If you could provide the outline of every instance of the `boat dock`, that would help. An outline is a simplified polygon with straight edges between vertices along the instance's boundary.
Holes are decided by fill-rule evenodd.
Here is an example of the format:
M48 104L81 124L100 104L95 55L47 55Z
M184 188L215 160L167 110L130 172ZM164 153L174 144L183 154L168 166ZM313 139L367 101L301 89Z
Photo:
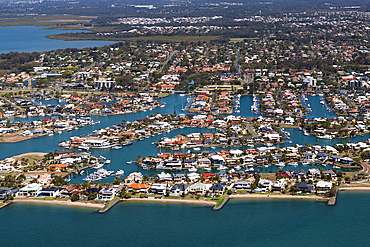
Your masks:
M227 202L228 202L230 198L229 199L229 195L227 195L219 206L217 203L212 209L213 211L217 211L222 209Z
M340 188L336 188L336 191L334 196L329 198L328 202L327 203L328 206L332 206L336 205L338 195L339 189Z

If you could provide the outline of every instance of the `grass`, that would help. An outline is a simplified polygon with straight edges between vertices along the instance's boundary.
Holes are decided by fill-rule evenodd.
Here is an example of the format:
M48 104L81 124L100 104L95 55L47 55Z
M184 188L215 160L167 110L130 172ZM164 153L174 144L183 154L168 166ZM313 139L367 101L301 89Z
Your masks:
M107 203L101 210L104 210L114 203L117 198L120 198L117 196L115 196L112 200Z
M217 205L216 203L216 207L219 207L225 199L227 196L226 192L225 194L221 196L218 200Z
M81 26L76 26L76 24L80 24L88 22L97 17L82 16L70 15L52 15L50 16L39 16L36 18L28 16L27 17L13 18L4 18L2 19L12 20L10 21L0 22L0 26L28 26L32 25L37 26L53 26L53 27L57 26L62 23L74 23L70 25L73 27L85 28ZM68 26L63 26L63 30L64 29L68 28Z

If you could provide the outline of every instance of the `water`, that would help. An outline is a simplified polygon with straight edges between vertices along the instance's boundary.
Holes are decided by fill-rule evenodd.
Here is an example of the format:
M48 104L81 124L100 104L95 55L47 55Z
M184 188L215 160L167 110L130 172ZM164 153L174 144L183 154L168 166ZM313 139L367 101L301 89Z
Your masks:
M7 53L12 51L25 52L39 52L59 49L70 48L97 47L112 44L117 42L115 41L94 41L90 40L76 41L69 41L50 39L46 38L45 35L49 35L70 32L88 32L81 30L42 30L46 27L28 26L12 26L8 27L0 27L0 35L1 39L0 44L0 53Z
M312 112L307 114L307 118L316 118L323 117L332 118L336 117L336 115L332 109L330 112L329 112L324 105L320 103L320 101L321 97L308 95L309 96L306 96L308 100L303 103L306 108L309 103L312 110ZM326 105L328 105L327 102Z
M370 211L368 210L369 192L356 193L352 192L340 192L337 205L329 208L325 203L311 200L273 200L265 199L231 200L221 211L215 212L208 206L161 203L145 203L131 202L120 203L107 213L100 215L94 209L48 205L24 204L14 204L0 210L0 216L4 230L0 232L3 246L43 246L46 240L49 246L58 246L62 244L68 246L106 246L110 245L141 246L234 246L287 246L368 246L370 235L366 234L370 229L366 219L370 217Z
M0 152L0 160L23 153L32 152L50 152L56 150L64 150L57 146L60 141L67 140L72 136L79 136L89 134L94 130L100 128L105 128L120 123L128 121L132 122L138 119L144 118L148 115L160 113L160 114L181 113L187 113L187 111L182 112L181 109L186 102L186 98L175 94L159 100L164 103L165 107L158 107L150 111L133 113L121 115L101 116L92 116L93 121L100 121L100 124L92 126L89 125L70 132L65 132L51 136L40 137L17 143L0 143L0 150L6 150L6 152ZM155 155L159 152L187 152L188 149L174 151L166 149L158 150L155 145L150 144L156 142L164 136L171 137L183 133L187 134L193 132L208 132L212 131L208 129L192 128L183 128L159 135L153 136L142 141L135 142L133 145L125 146L121 149L91 149L92 154L96 156L102 155L107 158L111 159L111 164L104 167L107 169L116 171L122 168L125 172L125 176L134 171L139 171L146 175L152 176L161 171L157 170L146 171L134 165L127 164L127 161L136 160L138 156L145 157L151 155ZM370 134L349 139L343 139L335 138L331 140L319 139L313 136L304 136L302 131L295 129L285 129L290 133L292 143L288 143L275 145L277 147L289 146L297 144L304 145L305 143L309 144L332 145L336 143L352 141L353 142L366 141L370 136ZM247 115L253 100L248 96L242 96L241 101L241 113ZM262 167L255 167L263 172L275 173L276 169L282 169L274 166L266 168ZM71 182L83 182L82 178L85 177L87 172L90 173L94 170L88 170L84 175L74 175ZM47 118L48 116L43 117L17 118L14 120L29 121ZM286 166L285 169L294 170L302 168L306 170L312 166L299 166L296 167ZM113 181L113 176L100 181L104 183ZM225 148L218 148L214 149L206 148L201 150L216 151ZM249 147L238 147L238 149L246 149ZM53 104L58 102L46 101Z

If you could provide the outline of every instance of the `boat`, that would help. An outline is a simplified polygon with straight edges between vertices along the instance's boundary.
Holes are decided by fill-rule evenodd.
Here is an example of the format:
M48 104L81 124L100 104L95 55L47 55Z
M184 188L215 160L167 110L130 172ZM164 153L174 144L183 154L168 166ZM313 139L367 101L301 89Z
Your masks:
M289 161L288 166L298 166L298 163L296 162L290 162Z
M87 145L81 145L77 147L79 148L77 149L89 151L90 147Z
M193 167L192 167L187 170L190 172L196 172L197 170L197 168Z
M341 166L335 165L334 164L333 169L341 169Z
M216 147L215 146L211 146L211 149L216 149Z
M228 168L226 166L220 165L218 169L221 170L226 170Z
M209 167L202 168L206 171L211 171L211 168L210 167Z
M312 163L308 162L302 162L302 165L310 165Z
M274 166L281 167L285 167L285 163L284 162L280 162L278 163Z
M274 145L271 143L268 143L264 144L268 147L270 147Z
M112 162L110 161L112 160L108 159L103 163L106 164L110 164Z
M123 147L121 146L116 146L112 147L112 149L121 149Z
M198 147L196 147L194 148L192 149L196 151L202 150Z
M240 170L241 169L240 165L239 165L235 166L236 171L237 170Z
M132 145L134 143L131 141L130 141L123 143L122 146Z
M135 161L132 160L130 161L125 162L128 164L131 164Z
M333 139L333 137L329 135L325 135L323 136L317 136L317 138L322 139Z
M124 171L122 170L118 170L115 174L116 176L120 176L124 174Z

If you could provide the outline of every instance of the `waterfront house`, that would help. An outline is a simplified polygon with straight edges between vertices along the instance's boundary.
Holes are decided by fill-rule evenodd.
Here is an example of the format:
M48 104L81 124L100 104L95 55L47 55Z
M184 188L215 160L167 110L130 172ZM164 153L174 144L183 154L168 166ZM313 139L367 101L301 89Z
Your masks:
M190 186L188 184L182 183L181 184L177 184L173 185L170 191L171 193L180 195L185 194L187 194L189 192Z
M191 184L189 191L189 192L194 193L199 193L203 194L208 191L209 191L209 189L213 186L210 184L196 183L192 185Z
M216 183L212 185L209 190L214 194L218 194L219 195L223 194L224 190L225 192L225 186L226 188L225 184L221 183Z
M143 176L141 172L134 172L130 173L126 179L126 180L128 183L132 182L141 183L143 178Z
M100 190L98 194L98 198L102 200L103 201L107 201L111 200L121 191L122 187L117 185L113 185L112 187L108 188L104 188Z
M159 173L161 174L157 174L157 177L159 181L172 181L172 177L171 174L163 172Z
M166 189L167 191L167 186L166 184L162 184L156 183L152 185L151 189L151 193L157 194L160 195L165 195L167 194Z
M54 187L50 187L48 188L42 188L39 193L38 196L39 196L55 197L61 194L59 193L63 190L60 188Z
M291 173L288 171L283 170L278 173L278 177L292 178L291 177Z
M197 173L194 172L192 173L187 174L187 176L190 180L192 182L196 181L200 179L200 175Z
M22 188L18 191L17 196L25 196L30 197L30 196L34 197L38 195L42 188L42 186L41 184L33 183Z
M301 183L297 183L297 190L300 192L307 193L311 193L314 188L315 187L307 182L299 182Z
M272 184L272 182L270 180L266 179L260 179L258 183L258 187L260 188L262 192L266 192L270 190L271 190Z
M298 169L294 171L293 170L292 177L296 179L302 179L300 178L305 177L305 173L306 174L304 169Z
M323 181L318 181L316 184L316 188L317 190L322 192L323 193L327 192L328 191L332 188L332 184L331 182Z
M19 190L17 189L13 189L11 186L10 188L6 188L0 189L0 200L4 200L7 196L10 196Z
M241 190L250 189L251 187L252 182L246 181L239 181L234 183L234 188L238 190Z
M282 178L283 179L280 179L273 184L272 186L272 190L275 191L280 191L284 190L286 183L286 179Z
M134 191L132 192L141 193L147 193L150 187L149 185L136 183L131 183L133 184L129 185L128 189L130 192Z
M181 173L177 174L173 174L173 181L177 182L181 181L185 181L186 179L186 178L185 174Z

